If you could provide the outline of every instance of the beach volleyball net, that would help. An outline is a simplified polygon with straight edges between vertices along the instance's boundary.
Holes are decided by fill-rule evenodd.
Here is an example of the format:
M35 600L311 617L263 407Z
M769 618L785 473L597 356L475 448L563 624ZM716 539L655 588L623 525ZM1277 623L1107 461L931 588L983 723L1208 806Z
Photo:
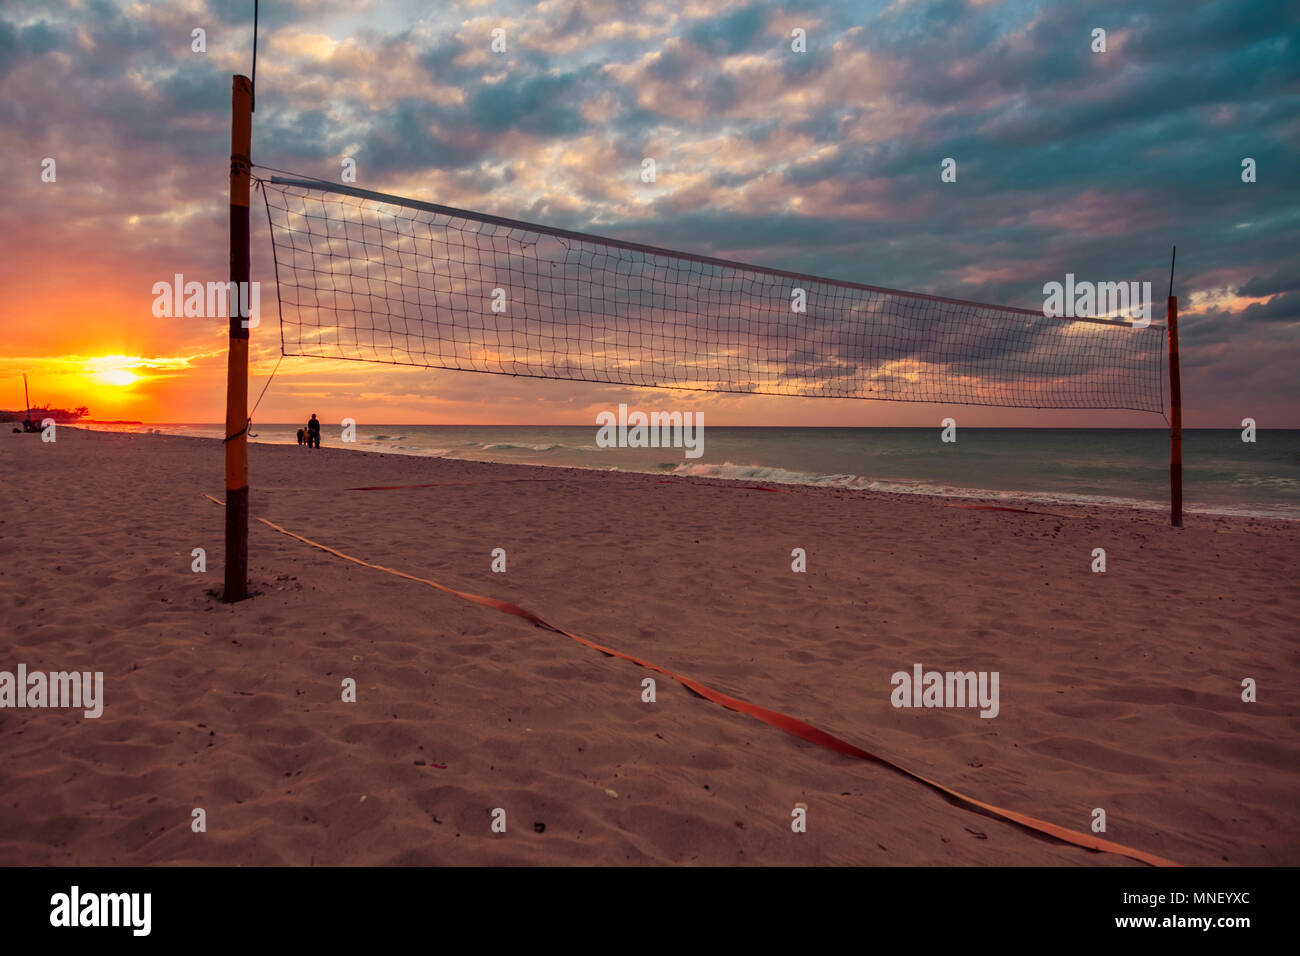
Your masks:
M1139 327L1125 318L1048 318L1044 313L834 280L540 225L313 180L275 176L259 180L269 221L279 298L283 354L620 385L756 394L1038 408L1129 409L1162 413L1163 326Z

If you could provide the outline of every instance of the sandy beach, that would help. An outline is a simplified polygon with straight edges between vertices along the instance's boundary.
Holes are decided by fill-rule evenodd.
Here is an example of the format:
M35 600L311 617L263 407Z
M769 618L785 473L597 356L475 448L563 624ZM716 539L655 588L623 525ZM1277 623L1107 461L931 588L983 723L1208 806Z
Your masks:
M962 807L881 765L838 755L696 696L673 681L512 617L388 573L347 562L254 521L250 533L252 601L220 604L224 514L221 443L212 440L60 430L53 445L29 435L0 435L2 670L103 672L105 709L97 720L70 709L0 709L0 864L217 865L522 864L1141 865L1126 858L1073 847ZM582 636L807 722L978 799L1085 833L1102 807L1107 839L1188 865L1300 864L1299 527L1295 522L1193 516L1176 532L1161 514L1028 506L1053 515L964 509L940 498L495 464L252 444L252 514L369 562L518 604ZM890 675L914 667L999 673L1000 712L990 720L970 708L894 708ZM807 807L807 833L791 832L792 809ZM357 492L359 486L423 484L437 487ZM807 550L807 573L791 572L794 548ZM1242 679L1257 682L1258 702L1242 702ZM207 573L190 570L197 547L207 549ZM1092 573L1094 548L1106 549L1107 572ZM493 809L506 810L506 833L492 833ZM657 678L657 701L641 700L646 677ZM341 700L344 679L356 680L356 703ZM194 809L205 811L206 833L191 830ZM506 550L506 572L491 570L496 548Z

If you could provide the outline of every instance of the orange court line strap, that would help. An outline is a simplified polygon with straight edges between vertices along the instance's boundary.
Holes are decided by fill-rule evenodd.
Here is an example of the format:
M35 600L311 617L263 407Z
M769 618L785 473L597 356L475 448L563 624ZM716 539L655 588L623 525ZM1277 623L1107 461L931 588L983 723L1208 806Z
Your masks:
M510 478L485 481L443 482L385 486L367 486L351 487L343 490L357 491L396 490L436 487L465 486L474 486L492 483L523 482L553 482L563 480L558 478ZM758 486L741 486L743 490L754 490L778 493L791 493L785 490ZM676 484L671 480L660 480L655 484Z
M774 488L762 486L737 486L737 490L754 490L774 493L789 494L793 492L785 489ZM655 482L657 485L678 484L682 479L663 479Z
M991 510L1009 512L1030 514L1050 516L1064 518L1068 516L1055 513L1039 512L1026 509L1003 506L972 504L946 504L945 507L954 508L959 508L973 510Z
M1152 866L1181 866L1173 861L1088 834L1068 829L1025 814L991 805L943 785L890 760L860 748L801 720L725 694L690 678L636 657L600 645L552 624L533 612L509 602L461 591L436 582L354 557L286 529L260 516L258 521L278 532L347 561L426 585L468 601L524 619L537 626L570 638L601 653L624 660L674 679L696 694L731 710L746 714L804 740L848 756L876 762L927 786L968 809L997 817L1064 842L1090 850L1120 855ZM211 501L221 505L217 498L204 494Z
M512 478L508 479L495 479L488 481L444 482L386 486L367 486L347 488L343 490L363 491L384 490L392 490L470 485L479 485L491 483L524 482L552 482L562 480L557 478Z

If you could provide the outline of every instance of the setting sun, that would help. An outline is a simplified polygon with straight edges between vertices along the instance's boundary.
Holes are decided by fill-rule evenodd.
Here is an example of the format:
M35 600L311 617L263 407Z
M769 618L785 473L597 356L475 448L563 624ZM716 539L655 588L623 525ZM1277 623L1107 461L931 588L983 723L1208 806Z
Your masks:
M128 386L137 381L139 377L128 371L121 369L103 371L97 374L94 379L97 383L116 386Z
M146 361L137 356L129 356L117 354L84 359L84 371L89 381L97 385L120 387L130 386L142 380L142 376L133 371L142 367Z

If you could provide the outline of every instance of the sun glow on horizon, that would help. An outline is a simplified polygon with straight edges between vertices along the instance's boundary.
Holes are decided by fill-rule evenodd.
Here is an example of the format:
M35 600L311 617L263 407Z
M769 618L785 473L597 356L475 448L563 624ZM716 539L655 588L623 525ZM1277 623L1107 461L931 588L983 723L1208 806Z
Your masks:
M190 401L187 395L201 380L204 391L214 391L208 377L220 373L218 360L224 353L216 351L189 355L130 355L118 353L0 357L0 388L4 388L4 401L12 408L21 408L25 402L69 409L88 407L94 417L135 417L154 416L154 420L177 420L176 415L206 414L203 403ZM24 393L22 377L27 374L31 389Z
M142 367L146 361L140 358L120 355L108 355L85 359L83 365L84 372L90 381L98 385L117 387L128 387L142 380L144 376L138 375L134 370Z
M124 369L111 369L97 373L93 379L98 383L107 385L123 387L133 385L140 377Z

